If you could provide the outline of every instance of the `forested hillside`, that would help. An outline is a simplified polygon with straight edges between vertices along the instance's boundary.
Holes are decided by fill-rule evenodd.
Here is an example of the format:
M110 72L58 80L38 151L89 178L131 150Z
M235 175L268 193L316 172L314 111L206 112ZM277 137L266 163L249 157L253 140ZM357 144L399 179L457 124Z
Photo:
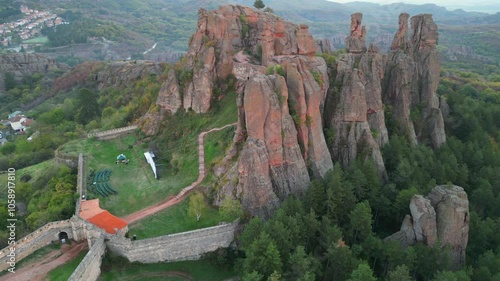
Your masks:
M489 96L500 97L498 89L491 91L483 90L489 82L481 82L485 77L462 72L452 74L473 78L461 78L442 77L438 93L447 98L450 110L446 118L448 142L435 151L423 144L412 147L404 137L392 135L388 144L383 147L383 155L390 181L385 183L380 180L372 163L357 162L343 170L338 164L324 180L316 181L309 187L304 198L286 200L270 220L251 219L239 239L241 246L240 258L235 261L236 268L244 274L243 280L267 280L263 277L280 276L285 280L399 280L497 280L500 276L500 213L500 103ZM398 230L405 215L409 213L408 204L413 194L426 194L437 184L455 184L463 187L469 196L471 212L469 243L467 249L467 265L457 271L450 271L450 252L441 250L438 246L429 248L418 244L405 249L397 243L386 243L383 239Z
M497 17L460 11L450 12L436 6L367 5L365 9L390 9L387 14L365 16L370 36L366 43L361 24L362 14L355 14L349 29L350 13L359 9L358 4L343 5L312 1L305 10L303 1L267 1L277 15L239 6L224 6L216 12L197 9L219 5L219 1L112 1L31 1L25 1L34 7L51 7L71 24L44 31L50 42L38 51L49 52L64 46L88 45L125 46L119 56L106 51L93 53L101 61L83 62L68 70L52 67L36 72L7 71L2 73L5 91L0 94L1 118L19 109L34 120L26 134L9 134L7 143L0 147L0 172L9 168L24 169L18 175L19 233L24 234L52 220L68 218L74 211L75 172L65 166L57 167L48 161L62 145L78 138L86 138L89 132L139 124L142 132L135 135L142 148L156 150L161 171L178 178L196 177L198 156L196 148L197 134L213 127L236 123L236 132L225 132L207 151L207 178L200 187L199 200L241 215L242 231L236 235L234 247L220 250L207 256L210 261L233 270L244 280L316 280L465 281L500 280L500 86ZM470 210L465 212L468 234L465 264L453 262L453 247L424 243L406 245L385 239L401 229L414 194L426 195L437 186L450 189L456 184L467 193ZM397 16L402 8L435 13L440 37L430 16L418 16L410 39L402 21L395 37ZM317 55L313 34L330 38L342 49L327 54ZM163 61L166 52L189 50L187 55L174 65L140 59L147 58ZM370 44L370 39L393 48L388 55ZM0 229L5 229L6 207L0 203ZM63 56L59 60L81 62L72 54ZM285 22L281 17L295 19L311 26ZM146 55L143 51L156 42L160 46ZM139 208L140 197L128 202ZM6 241L6 231L0 231L0 241ZM348 46L344 49L344 40L349 30ZM463 27L455 24L475 24Z

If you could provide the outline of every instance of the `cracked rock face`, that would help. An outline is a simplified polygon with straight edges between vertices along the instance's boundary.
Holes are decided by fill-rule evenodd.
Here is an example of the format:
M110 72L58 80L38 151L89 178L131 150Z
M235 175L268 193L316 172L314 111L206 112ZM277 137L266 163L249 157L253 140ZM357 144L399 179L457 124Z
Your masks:
M435 149L447 141L444 129L444 121L440 107L439 98L436 93L440 74L440 66L439 53L436 49L438 38L437 27L430 14L417 15L411 18L411 33L409 43L407 38L408 28L408 15L403 13L400 17L399 29L394 38L392 50L387 59L383 91L385 102L392 105L394 119L398 125L398 129L410 139L412 143L422 142L428 140ZM410 116L411 111L419 111L417 120L413 120Z
M40 73L44 74L51 70L59 68L60 69L67 70L67 66L63 65L59 65L54 59L38 54L16 53L12 54L6 54L0 55L0 91L5 91L4 78L5 74L8 73L12 74L15 81L19 82L23 79L25 75L31 75L35 73Z
M362 26L361 24L363 16L361 13L356 13L351 15L351 20L350 35L346 39L346 46L349 53L361 53L366 51L366 47L365 43L366 39L366 31L365 26Z
M376 47L372 45L367 51L363 43L363 48L356 51L349 49L349 53L341 56L337 63L337 75L335 79L335 85L329 89L324 116L327 127L336 133L330 148L332 152L333 159L339 161L345 167L359 157L374 160L380 176L386 178L385 167L379 147L388 142L388 133L385 122L382 99L382 79L384 75L383 60ZM351 39L360 42L359 36L364 37L364 30L361 26L362 15L353 13L351 25Z
M432 246L438 241L444 246L449 246L451 249L451 256L453 265L457 268L461 265L465 264L465 254L468 241L469 223L469 204L467 196L462 187L451 185L443 185L434 187L429 194L425 197L418 195L413 196L410 203L411 216L407 216L404 221L400 231L386 238L386 240L395 240L400 242L404 246L409 246L419 242Z

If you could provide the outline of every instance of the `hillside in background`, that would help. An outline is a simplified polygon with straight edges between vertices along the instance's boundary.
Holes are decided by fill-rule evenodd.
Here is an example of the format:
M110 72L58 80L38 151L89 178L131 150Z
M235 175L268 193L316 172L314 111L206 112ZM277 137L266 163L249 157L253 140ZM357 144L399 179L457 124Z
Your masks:
M23 2L33 8L52 10L70 22L69 26L58 29L56 33L47 31L50 42L37 50L61 61L69 61L73 64L83 60L145 59L159 61L177 61L186 50L190 35L195 31L198 8L213 9L222 4L233 3L252 6L253 0L202 0L151 0L147 1L129 0L124 1L108 0L93 1L87 0L78 1L72 0L63 1L51 0L45 1L29 0ZM499 42L500 12L494 15L460 10L450 11L434 4L414 5L399 3L387 5L359 2L343 4L323 0L301 1L268 0L263 2L273 9L277 15L294 22L308 24L312 35L316 38L326 38L332 40L334 48L344 48L351 14L357 12L361 12L368 32L367 43L376 43L383 52L388 49L397 28L398 17L401 12L412 14L431 13L439 27L440 35L440 49L443 59L476 64L481 63L495 64L499 62L498 47L490 42ZM469 47L463 47L465 41ZM81 58L75 61L72 57ZM455 36L458 31L461 36Z

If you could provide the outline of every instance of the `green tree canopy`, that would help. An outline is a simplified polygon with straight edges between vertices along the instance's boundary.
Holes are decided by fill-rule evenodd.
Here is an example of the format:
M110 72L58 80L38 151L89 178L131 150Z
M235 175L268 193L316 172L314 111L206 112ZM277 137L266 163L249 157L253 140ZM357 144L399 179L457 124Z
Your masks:
M265 5L262 0L256 0L253 5L255 8L260 9L261 9L265 7Z

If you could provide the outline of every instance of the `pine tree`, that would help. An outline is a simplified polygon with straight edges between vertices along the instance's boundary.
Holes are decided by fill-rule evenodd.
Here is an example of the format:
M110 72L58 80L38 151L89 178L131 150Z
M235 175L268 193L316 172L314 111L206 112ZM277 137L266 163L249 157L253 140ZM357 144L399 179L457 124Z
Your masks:
M257 0L255 1L253 6L258 9L261 9L265 7L265 5L262 0Z

